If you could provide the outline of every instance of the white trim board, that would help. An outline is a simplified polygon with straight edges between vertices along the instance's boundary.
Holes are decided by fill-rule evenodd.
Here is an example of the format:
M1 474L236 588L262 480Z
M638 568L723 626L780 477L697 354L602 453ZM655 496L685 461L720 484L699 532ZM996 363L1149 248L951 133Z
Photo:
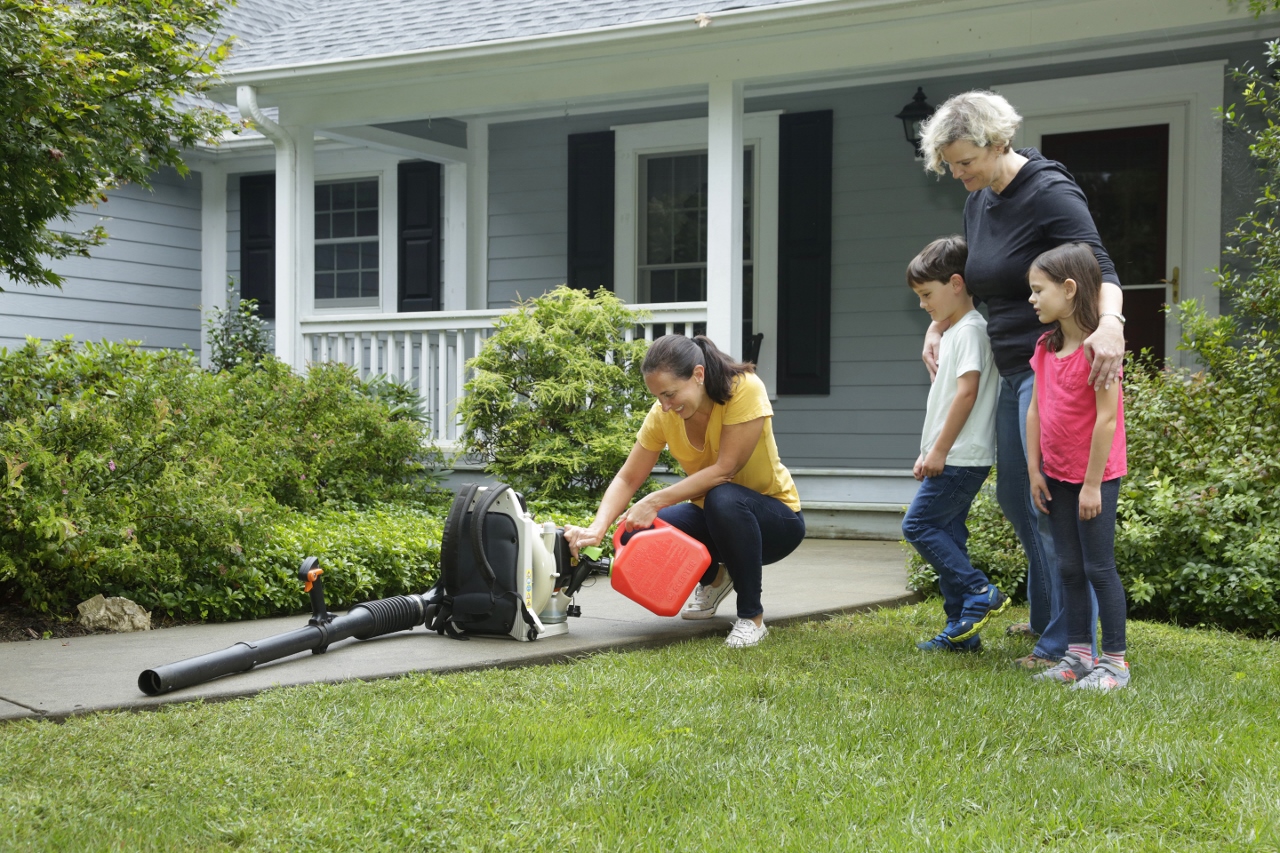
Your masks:
M753 291L754 327L764 335L756 369L772 398L776 398L777 331L778 203L778 117L782 111L768 111L743 115L743 145L754 147L755 191L753 234L755 254ZM615 126L615 212L614 293L628 303L635 304L637 281L639 223L637 213L638 198L639 158L646 154L707 150L709 123L707 118Z

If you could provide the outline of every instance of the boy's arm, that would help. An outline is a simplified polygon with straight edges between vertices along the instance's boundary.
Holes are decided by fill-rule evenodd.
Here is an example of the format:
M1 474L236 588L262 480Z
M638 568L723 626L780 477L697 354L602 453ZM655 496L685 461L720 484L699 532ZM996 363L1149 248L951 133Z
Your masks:
M1046 514L1050 512L1048 502L1052 499L1048 491L1047 484L1041 470L1042 460L1040 441L1040 425L1036 389L1034 384L1027 415L1026 436L1028 472L1033 503L1039 511Z
M1079 518L1084 521L1094 518L1101 513L1101 498L1100 487L1114 439L1119 402L1120 384L1115 382L1111 387L1095 391L1097 413L1090 446L1089 459L1079 501Z
M976 401L979 387L980 371L975 370L964 373L957 380L957 391L949 409L940 434L922 463L921 469L924 476L936 476L942 473L948 453L966 422Z

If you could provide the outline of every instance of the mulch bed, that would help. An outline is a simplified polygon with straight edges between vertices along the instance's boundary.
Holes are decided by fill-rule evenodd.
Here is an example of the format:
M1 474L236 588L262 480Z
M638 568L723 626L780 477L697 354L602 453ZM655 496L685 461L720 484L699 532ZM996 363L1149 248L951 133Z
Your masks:
M8 642L44 639L62 639L90 635L98 632L78 625L71 616L61 617L26 613L18 607L8 606L0 606L0 642Z

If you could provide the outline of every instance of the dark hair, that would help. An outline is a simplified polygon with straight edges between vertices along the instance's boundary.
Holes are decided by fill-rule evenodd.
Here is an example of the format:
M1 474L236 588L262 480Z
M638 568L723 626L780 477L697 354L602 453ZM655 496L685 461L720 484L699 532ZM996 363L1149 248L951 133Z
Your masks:
M1102 274L1093 248L1085 243L1076 242L1064 244L1040 254L1032 263L1031 269L1037 269L1060 286L1068 279L1072 279L1077 285L1072 312L1075 323L1089 336L1097 329L1100 317L1099 310ZM1056 352L1063 346L1064 338L1060 323L1055 322L1045 344L1049 351Z
M906 275L909 286L916 287L932 281L948 282L954 274L963 277L968 253L966 241L959 235L951 235L931 241L908 265Z
M678 334L661 336L650 345L641 368L644 375L660 372L667 372L679 379L686 380L691 377L696 366L704 365L706 394L716 403L724 404L729 400L733 381L737 376L756 371L753 363L736 361L718 349L714 343L705 336L699 335L692 339Z

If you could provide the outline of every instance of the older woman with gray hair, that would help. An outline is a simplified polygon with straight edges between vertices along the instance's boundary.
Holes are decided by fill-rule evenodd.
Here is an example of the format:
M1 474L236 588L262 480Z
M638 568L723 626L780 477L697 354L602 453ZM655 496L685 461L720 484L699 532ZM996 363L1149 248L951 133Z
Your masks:
M1100 390L1118 379L1124 355L1122 296L1115 267L1101 243L1083 192L1063 165L1045 158L1033 148L1014 150L1011 144L1022 118L1005 98L992 92L972 91L954 96L941 105L923 128L921 142L928 170L941 174L947 169L970 193L964 208L964 234L970 249L964 276L970 292L987 306L989 334L1000 382L997 416L997 497L1002 510L1013 526L1028 556L1028 596L1031 608L1031 631L1040 636L1032 654L1018 661L1028 669L1052 665L1066 654L1067 640L1061 589L1047 516L1037 512L1031 500L1026 450L1026 416L1035 382L1029 362L1043 328L1029 302L1028 269L1039 254L1065 243L1080 242L1092 247L1104 276L1099 329L1085 341L1084 348L1092 367L1088 381ZM931 374L936 373L938 348L943 328L933 322L926 335L923 358Z

